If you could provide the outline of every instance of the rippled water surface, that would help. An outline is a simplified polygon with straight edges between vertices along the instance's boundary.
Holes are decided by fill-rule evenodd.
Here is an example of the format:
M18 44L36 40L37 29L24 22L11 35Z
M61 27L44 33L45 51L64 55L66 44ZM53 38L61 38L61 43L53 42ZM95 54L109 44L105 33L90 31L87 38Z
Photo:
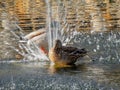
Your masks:
M120 86L120 66L116 64L112 65L108 64L109 65L103 64L81 64L76 66L70 67L58 68L45 63L35 62L36 63L30 62L28 63L9 63L0 64L0 89L2 90L9 89L22 90L20 89L29 90L37 90L35 89L42 90L64 90L85 90L83 89L92 90L119 90Z

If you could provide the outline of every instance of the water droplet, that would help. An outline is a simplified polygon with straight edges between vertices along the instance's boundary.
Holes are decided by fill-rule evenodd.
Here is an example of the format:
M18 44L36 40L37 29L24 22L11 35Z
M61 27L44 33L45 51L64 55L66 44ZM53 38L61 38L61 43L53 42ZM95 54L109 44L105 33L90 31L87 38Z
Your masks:
M96 49L92 50L95 52L96 52Z

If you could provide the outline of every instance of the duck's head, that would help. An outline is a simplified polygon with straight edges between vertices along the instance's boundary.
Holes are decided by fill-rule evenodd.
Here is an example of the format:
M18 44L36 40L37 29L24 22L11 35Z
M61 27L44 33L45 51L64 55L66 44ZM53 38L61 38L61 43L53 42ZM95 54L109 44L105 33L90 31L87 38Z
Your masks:
M58 38L56 41L55 39L54 48L54 49L58 49L62 48L62 44L60 40Z

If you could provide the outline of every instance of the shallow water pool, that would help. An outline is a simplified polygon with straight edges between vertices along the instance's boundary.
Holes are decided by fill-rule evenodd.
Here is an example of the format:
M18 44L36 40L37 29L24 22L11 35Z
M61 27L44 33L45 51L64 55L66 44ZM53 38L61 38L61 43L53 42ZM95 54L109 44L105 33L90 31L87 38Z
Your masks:
M0 89L3 90L63 90L61 89L66 90L119 90L120 88L120 65L116 64L115 65L109 64L108 65L98 64L93 63L85 64L83 63L75 66L67 67L58 67L52 66L48 63L42 62L23 62L19 63L15 62L13 63L1 63L0 66Z

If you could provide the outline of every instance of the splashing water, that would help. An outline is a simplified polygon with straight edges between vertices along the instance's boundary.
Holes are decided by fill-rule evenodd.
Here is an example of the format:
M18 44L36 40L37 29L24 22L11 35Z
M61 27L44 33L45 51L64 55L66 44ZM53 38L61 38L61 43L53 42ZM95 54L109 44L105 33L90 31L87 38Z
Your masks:
M57 5L57 6L54 10L53 7L54 5L49 1L51 0L46 0L47 12L46 24L47 28L47 33L49 49L52 47L55 39L60 39L64 45L73 43L77 43L80 45L77 47L82 48L86 48L93 52L98 54L95 54L96 59L99 59L99 61L104 61L105 58L109 60L114 58L111 57L115 55L116 55L117 60L120 60L119 57L119 40L118 38L119 34L116 38L116 33L115 35L112 31L109 36L108 34L105 38L106 33L103 32L103 33L96 34L94 30L88 33L77 32L79 26L76 22L72 23L72 19L71 18L71 23L68 22L67 17L68 19L67 15L71 17L72 18L75 16L76 19L74 20L79 20L79 18L84 27L85 26L87 22L85 22L83 17L81 15L77 10L80 9L81 11L81 8L77 7L76 6L71 4L73 2L72 1L68 2L66 1L65 3L60 0L61 1L56 1ZM3 22L5 25L3 23L4 28L7 30L8 30L17 38L19 45L20 50L15 47L11 45L8 45L12 48L25 58L29 58L34 57L34 59L46 59L48 60L47 56L44 55L39 49L37 45L35 45L35 43L30 40L27 40L23 38L25 36L24 32L18 25L16 21L12 21L4 19ZM69 7L71 7L76 10L73 10L76 14L73 15L73 17L72 16L72 14L69 14L69 8L72 9ZM101 22L97 22L102 24L100 28L102 28L103 23ZM112 50L115 54L111 53ZM105 51L103 49L107 50L104 52L101 51ZM7 44L10 44L6 42L4 42ZM78 17L81 16L81 19ZM96 27L93 29L96 29L97 25ZM108 54L112 54L112 56L110 55ZM18 31L19 33L19 34L17 33ZM69 5L73 5L71 6ZM95 23L94 21L93 23ZM114 49L115 47L115 51ZM80 5L80 2L79 3ZM82 5L81 6L82 8ZM94 18L94 15L93 16ZM94 25L93 26L94 28ZM72 28L73 27L75 28ZM103 39L104 38L106 39ZM102 52L99 52L100 51Z
M22 56L23 56L23 60L30 60L28 61L33 60L38 60L42 61L43 60L47 60L47 61L49 60L46 55L42 52L36 44L30 40L25 39L24 36L25 36L24 32L18 25L16 21L11 21L10 19L6 18L2 20L2 25L4 29L4 31L9 31L15 38L17 42L17 47L14 46L9 43L10 42L4 41L4 42L6 45L14 50L19 54Z
M17 18L13 17L12 17L9 16L11 15L7 15L7 13L2 13L4 14L3 16L7 18L2 19L2 25L4 28L4 29L8 31L15 37L17 44L18 47L15 47L6 41L5 42L6 46L7 45L14 50L19 54L23 56L25 60L26 59L32 60L35 59L41 59L48 60L47 56L44 54L43 53L35 43L30 40L28 40L24 39L25 33L24 35L24 31L20 28L22 27L19 27L17 23L18 23L18 22ZM48 39L49 37L48 41L49 49L52 47L55 39L60 39L64 45L65 45L71 41L74 36L77 32L71 29L70 30L70 25L67 23L65 19L62 19L61 8L60 10L61 6L60 4L63 2L59 1L56 3L58 3L58 7L56 12L57 12L58 16L54 18L53 17L55 13L53 12L52 7L50 1L51 0L46 0L47 10L47 17L46 21L47 21L46 25L48 30L47 35ZM11 17L9 18L6 17ZM64 16L66 16L65 14Z
M46 19L47 23L46 22L47 26L46 24L48 31L48 39L49 37L48 41L49 49L53 46L53 43L55 39L61 39L60 32L59 33L60 27L60 23L52 19L52 14L51 7L52 9L51 5L50 0L46 0L47 10L47 21Z
M71 24L67 22L67 16L69 11L69 6L75 9L71 10L76 12L76 21L80 19L84 27L87 23L82 16L83 12L84 16L86 15L83 6L82 9L82 14L78 9L81 7L82 2L85 3L85 1L91 1L89 0L76 0L76 4L71 4L74 0L53 0L56 1L58 6L55 12L54 11L49 1L53 1L51 0L46 0L47 6L48 7L47 12L49 12L48 16L47 17L47 31L49 43L49 49L51 48L55 39L59 39L61 40L63 44L72 44L76 47L81 48L85 48L89 50L89 54L93 62L88 64L89 63L85 63L80 65L76 65L76 67L59 68L49 67L49 65L42 65L41 62L39 64L36 59L39 59L39 61L45 61L49 59L40 51L38 46L33 42L24 38L25 34L23 30L18 26L16 18L12 20L8 18L5 18L1 21L3 21L4 31L0 32L0 36L4 36L8 37L10 41L9 41L5 38L3 42L9 47L24 57L25 58L22 60L15 60L18 62L22 62L22 63L9 64L5 63L0 64L1 71L0 78L0 82L1 84L0 89L42 89L63 89L68 89L74 90L78 89L95 90L119 90L120 88L120 71L119 67L120 59L120 40L119 35L120 37L120 32L115 32L114 30L110 32L95 32L95 31L99 25L100 26L98 30L101 29L104 31L106 28L102 22L101 17L98 22L93 19L97 18L94 16L99 16L99 14L93 13L91 19L92 17L93 28L92 26L93 31L89 32L77 32L77 27L78 29L80 25L76 24L75 22ZM5 57L12 52L4 51L6 52L4 57ZM14 37L13 39L7 35L10 34ZM71 26L74 26L75 24L75 29L71 29ZM23 60L28 61L27 63L23 63L23 61ZM58 16L54 17L56 11ZM31 60L37 61L35 62L29 62ZM68 1L68 3L67 4L61 2L66 2ZM65 8L65 4L67 5L68 4L68 9L66 6ZM15 45L13 42L15 38ZM115 22L117 21L115 20L111 20ZM98 8L93 8L98 10ZM89 7L85 7L85 8L89 8L90 9ZM96 5L92 5L90 6L94 6ZM52 73L52 75L50 74L48 73ZM81 3L79 2L82 1ZM98 7L100 6L99 4ZM15 61L10 61L13 62Z
M53 2L50 0L46 0L47 10L48 14L47 19L48 35L49 39L49 48L51 48L55 39L60 39L64 45L71 44L73 45L76 44L76 43L80 45L74 45L77 46L80 48L86 48L95 55L90 55L92 54L88 55L91 56L91 59L100 61L101 62L118 62L118 64L120 59L119 52L119 32L112 30L113 31L108 31L110 30L106 25L105 18L102 16L100 15L102 14L100 10L93 12L87 12L89 13L87 17L85 12L83 8L85 8L85 5L87 6L86 11L88 7L89 9L89 5L85 4L85 1L84 0L80 1L79 0L75 3L74 0L72 1L65 1L57 0L54 2ZM83 28L83 30L86 30L84 33L81 28ZM88 27L88 30L90 31L87 31L87 27ZM96 7L94 8L98 8L100 7ZM54 25L53 26L53 27L50 26ZM73 2L74 4L72 4ZM92 22L89 22L90 21ZM109 32L106 32L107 31Z
M64 11L60 9L62 8L62 9L64 8L60 5L64 3L60 1L57 1L57 8L54 10L53 10L52 1L48 0L46 0L47 10L47 18L46 22L47 21L46 25L48 30L48 36L49 40L48 38L49 49L53 46L54 40L58 39L61 40L64 45L67 45L65 44L70 43L71 39L74 37L75 31L75 30L70 29L70 25L67 23L66 19L64 19L62 18L67 16L66 15L65 13L68 11L62 12Z

